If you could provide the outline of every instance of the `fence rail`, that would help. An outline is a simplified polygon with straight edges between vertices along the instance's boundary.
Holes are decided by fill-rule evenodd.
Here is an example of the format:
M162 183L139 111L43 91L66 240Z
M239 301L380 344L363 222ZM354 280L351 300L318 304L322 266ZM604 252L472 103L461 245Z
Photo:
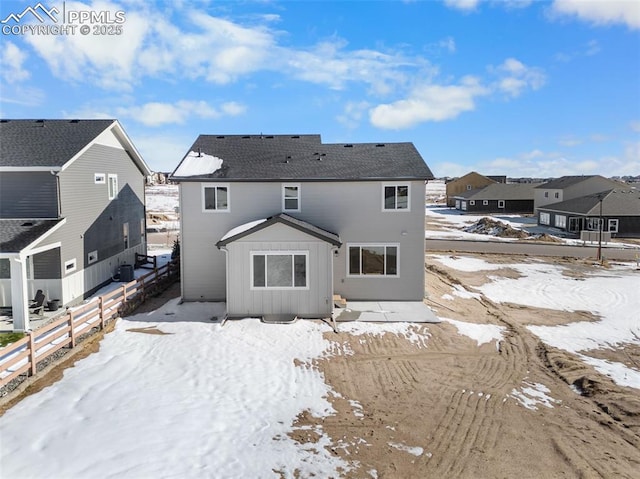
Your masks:
M24 373L30 377L37 373L37 364L64 347L75 348L79 337L97 327L102 330L108 322L133 309L143 302L148 294L152 293L163 285L172 282L179 274L179 265L177 259L172 261L128 283L110 292L95 298L82 306L68 309L66 314L36 330L28 332L25 337L0 349L0 388Z

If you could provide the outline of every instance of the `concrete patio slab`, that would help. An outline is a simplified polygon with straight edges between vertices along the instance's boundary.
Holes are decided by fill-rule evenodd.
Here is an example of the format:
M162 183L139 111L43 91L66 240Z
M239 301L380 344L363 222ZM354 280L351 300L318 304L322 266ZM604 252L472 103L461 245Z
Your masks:
M334 314L335 320L339 322L346 321L391 322L439 323L441 321L434 313L424 302L414 301L400 301L396 302L386 301L379 302L357 301L347 301L346 308L342 309L336 308Z

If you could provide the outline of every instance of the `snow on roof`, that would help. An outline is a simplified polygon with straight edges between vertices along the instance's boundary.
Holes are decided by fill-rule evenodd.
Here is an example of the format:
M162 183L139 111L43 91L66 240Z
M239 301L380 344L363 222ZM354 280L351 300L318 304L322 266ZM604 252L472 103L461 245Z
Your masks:
M223 241L231 237L235 236L251 229L268 220L264 218L240 225L230 230L222 237L220 241Z
M199 152L190 151L183 160L173 175L177 177L185 177L211 174L220 169L224 160L215 156Z

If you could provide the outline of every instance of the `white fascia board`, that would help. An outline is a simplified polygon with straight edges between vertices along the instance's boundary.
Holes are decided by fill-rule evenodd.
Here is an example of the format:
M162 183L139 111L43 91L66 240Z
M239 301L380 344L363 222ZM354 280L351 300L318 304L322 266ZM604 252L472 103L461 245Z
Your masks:
M0 167L0 172L57 172L61 171L61 167L57 166L39 166L37 167Z
M23 255L33 254L32 251L38 252L39 248L34 246L48 237L60 228L66 223L66 218L63 218L61 221L46 232L23 249L20 253ZM44 248L47 249L52 249L50 248Z

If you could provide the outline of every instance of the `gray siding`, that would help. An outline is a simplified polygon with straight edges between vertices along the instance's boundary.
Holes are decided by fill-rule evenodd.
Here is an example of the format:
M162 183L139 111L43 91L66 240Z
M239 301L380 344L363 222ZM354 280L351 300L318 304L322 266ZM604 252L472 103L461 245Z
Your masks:
M317 317L327 317L332 312L331 266L332 256L330 244L283 225L274 225L266 229L255 233L228 245L229 264L233 266L229 270L229 298L227 298L227 311L229 315L276 314L285 314L294 313L302 316ZM288 290L251 290L251 251L291 251L308 252L308 288Z
M42 172L0 172L0 218L58 218L58 210L56 177L47 171Z
M123 149L98 144L94 144L68 167L59 173L60 182L61 216L67 219L65 225L46 239L43 244L61 242L60 268L65 286L63 293L65 302L83 296L85 292L111 279L120 264L135 262L135 252L146 252L146 246L142 242L140 220L144 218L144 176ZM109 201L108 184L95 184L94 173L118 174L118 197ZM93 271L100 271L100 274L85 274L84 270L88 267L88 253L98 250L98 262L91 265ZM125 250L122 225L129 222L129 248ZM74 258L76 262L76 270L68 274L64 274L64 264Z
M343 245L334 259L334 292L352 300L422 300L424 296L424 181L400 182L388 181L383 184L410 183L410 211L382 211L382 181L362 182L301 182L301 211L291 215L340 235ZM239 225L282 212L281 183L277 182L258 183L230 183L230 212L202 212L202 183L181 183L180 198L182 215L181 234L182 291L184 300L225 300L226 283L224 253L215 248L215 244L229 230ZM347 277L347 244L392 243L400 246L400 277L371 277L359 278Z
M61 278L60 248L54 248L34 255L32 259L33 269L33 279L57 279Z

